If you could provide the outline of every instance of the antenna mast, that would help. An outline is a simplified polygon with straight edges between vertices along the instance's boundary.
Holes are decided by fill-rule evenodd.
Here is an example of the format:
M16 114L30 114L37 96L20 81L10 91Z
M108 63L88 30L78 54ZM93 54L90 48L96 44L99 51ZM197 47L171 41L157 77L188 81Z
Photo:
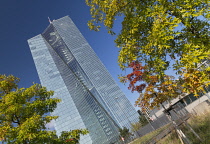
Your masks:
M51 24L52 22L48 16L49 23Z

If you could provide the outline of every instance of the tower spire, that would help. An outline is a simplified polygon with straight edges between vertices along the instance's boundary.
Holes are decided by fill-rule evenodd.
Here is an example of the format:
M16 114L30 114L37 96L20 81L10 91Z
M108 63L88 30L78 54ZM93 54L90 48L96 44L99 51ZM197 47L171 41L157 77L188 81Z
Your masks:
M48 16L49 23L51 24L52 22Z

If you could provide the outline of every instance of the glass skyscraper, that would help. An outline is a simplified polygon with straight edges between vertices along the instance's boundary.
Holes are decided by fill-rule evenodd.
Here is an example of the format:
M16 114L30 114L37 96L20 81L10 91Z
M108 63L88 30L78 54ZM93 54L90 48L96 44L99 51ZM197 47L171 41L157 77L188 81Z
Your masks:
M55 92L53 97L61 98L62 102L58 104L57 109L51 114L59 116L54 125L58 135L63 131L85 128L89 130L89 134L81 137L80 144L103 144L115 143L119 138L119 134L118 129L124 126L130 129L130 124L138 121L138 115L134 108L120 89L115 82L105 67L72 21L68 16L53 21L42 34L36 36L28 40L28 43L33 57L38 74L42 85Z

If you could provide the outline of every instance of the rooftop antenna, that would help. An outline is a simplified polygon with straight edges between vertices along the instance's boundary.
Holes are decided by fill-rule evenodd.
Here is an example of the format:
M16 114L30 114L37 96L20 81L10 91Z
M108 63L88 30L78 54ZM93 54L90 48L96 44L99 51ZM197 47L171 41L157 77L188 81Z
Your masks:
M49 23L51 24L52 22L48 16Z

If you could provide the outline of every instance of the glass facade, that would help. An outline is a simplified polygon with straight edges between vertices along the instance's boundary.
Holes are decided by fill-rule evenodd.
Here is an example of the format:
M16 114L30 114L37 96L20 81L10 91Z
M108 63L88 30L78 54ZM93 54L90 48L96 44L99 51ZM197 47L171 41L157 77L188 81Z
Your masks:
M130 129L130 124L138 121L138 115L134 108L120 89L104 66L70 18L67 16L53 21L43 33L28 40L28 42L36 67L40 80L42 85L55 92L54 96L59 98L63 101L58 104L57 108L52 114L60 117L55 122L55 128L58 134L64 131L83 128L87 128L90 133L87 135L81 137L80 143L90 144L115 143L119 138L118 128L124 126Z

